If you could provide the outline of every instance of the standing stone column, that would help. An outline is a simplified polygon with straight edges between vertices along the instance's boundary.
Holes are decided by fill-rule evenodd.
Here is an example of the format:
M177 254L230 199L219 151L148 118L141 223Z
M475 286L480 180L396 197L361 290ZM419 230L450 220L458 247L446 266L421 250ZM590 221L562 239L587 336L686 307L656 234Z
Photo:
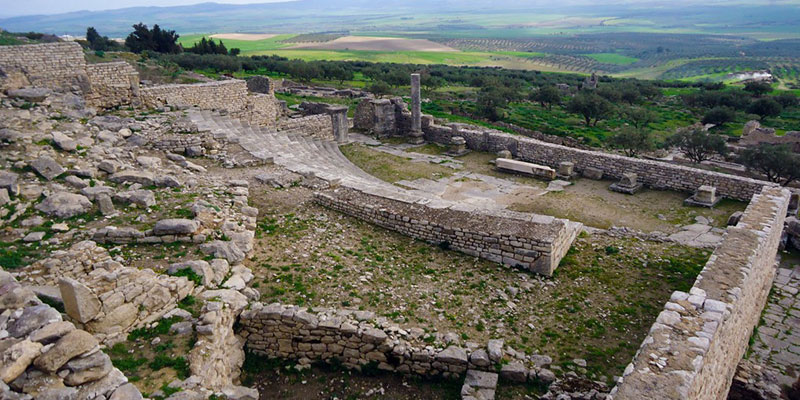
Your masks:
M335 140L339 143L347 142L348 138L348 132L349 124L347 116L348 107L342 106L340 107L329 107L328 112L332 119L333 133Z
M423 134L421 126L421 102L420 79L420 74L411 74L411 97L412 107L411 111L412 115L411 131L409 134L411 143L420 144L424 142Z

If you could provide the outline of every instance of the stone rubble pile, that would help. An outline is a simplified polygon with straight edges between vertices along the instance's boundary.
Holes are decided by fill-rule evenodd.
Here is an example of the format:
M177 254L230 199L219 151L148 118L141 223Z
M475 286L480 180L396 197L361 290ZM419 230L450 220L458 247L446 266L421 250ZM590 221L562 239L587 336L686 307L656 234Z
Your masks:
M7 272L0 270L0 398L12 400L55 399L91 399L102 398L112 400L140 400L143 396L111 362L110 358L100 349L99 342L92 334L76 328L72 323L63 320L59 312L40 301L30 289L22 286Z

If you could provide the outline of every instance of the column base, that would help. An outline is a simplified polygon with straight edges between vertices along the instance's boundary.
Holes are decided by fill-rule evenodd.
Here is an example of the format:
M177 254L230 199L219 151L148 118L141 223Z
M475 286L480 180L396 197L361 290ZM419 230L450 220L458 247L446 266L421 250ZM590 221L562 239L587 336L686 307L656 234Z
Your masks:
M422 131L413 131L409 133L408 138L408 142L412 144L421 144L425 143L424 134Z

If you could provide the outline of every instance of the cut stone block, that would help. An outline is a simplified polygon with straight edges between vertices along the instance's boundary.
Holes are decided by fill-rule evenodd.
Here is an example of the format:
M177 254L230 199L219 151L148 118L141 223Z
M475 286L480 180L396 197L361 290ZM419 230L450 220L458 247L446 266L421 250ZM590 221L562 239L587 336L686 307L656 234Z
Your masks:
M557 172L557 176L562 179L569 179L573 177L574 171L574 163L564 161L566 162L560 162L558 166Z
M511 159L498 158L495 163L499 169L523 173L548 180L552 180L556 179L556 171L550 167Z
M708 185L704 185L699 187L693 196L685 200L685 204L690 206L713 207L722 199L716 196L716 188Z
M634 194L638 192L644 186L638 182L638 175L634 173L624 173L620 181L611 185L610 190L621 193L628 194Z

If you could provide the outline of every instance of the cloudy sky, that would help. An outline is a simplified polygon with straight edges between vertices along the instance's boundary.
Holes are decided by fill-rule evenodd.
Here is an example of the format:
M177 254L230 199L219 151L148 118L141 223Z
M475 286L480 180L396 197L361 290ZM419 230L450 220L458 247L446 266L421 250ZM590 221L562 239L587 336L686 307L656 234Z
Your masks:
M187 5L213 1L217 3L242 4L275 2L288 0L115 0L111 1L107 0L26 0L22 1L14 0L0 0L0 16L10 16L40 14L55 14L74 11L85 10L100 10L115 9L139 6L166 6Z

